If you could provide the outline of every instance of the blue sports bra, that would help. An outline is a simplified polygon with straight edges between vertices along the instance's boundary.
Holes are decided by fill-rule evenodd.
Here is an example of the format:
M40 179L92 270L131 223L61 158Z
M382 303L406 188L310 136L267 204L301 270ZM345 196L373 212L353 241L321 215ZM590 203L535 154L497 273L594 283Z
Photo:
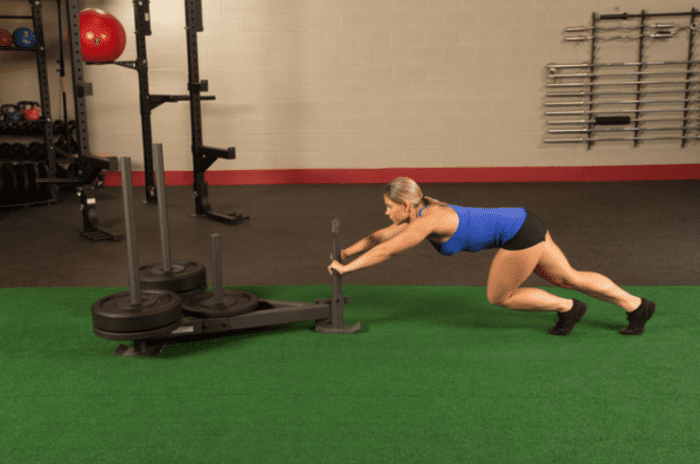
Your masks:
M456 232L445 242L441 243L430 241L433 246L443 255L450 256L461 251L476 252L486 249L501 247L506 242L515 236L524 223L527 214L524 208L476 208L447 205L457 213L459 222ZM425 207L418 212L420 217Z

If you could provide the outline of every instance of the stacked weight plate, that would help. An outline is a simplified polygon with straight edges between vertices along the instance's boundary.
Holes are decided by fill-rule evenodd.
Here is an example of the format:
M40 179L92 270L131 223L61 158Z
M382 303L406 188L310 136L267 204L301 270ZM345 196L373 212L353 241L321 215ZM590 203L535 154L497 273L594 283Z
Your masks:
M153 264L141 267L138 272L142 288L167 290L178 294L183 300L205 291L207 287L206 268L201 264L191 261L172 261L171 258L168 227L162 144L154 144L153 156L156 179L156 184L158 203L158 211L161 240L162 263Z
M48 174L48 169L47 165L43 163L27 162L11 162L0 165L0 205L4 206L29 204L46 201L51 196L47 184L36 182L40 178L46 178Z
M167 290L155 289L142 289L137 275L139 269L135 235L131 167L130 158L120 158L120 167L122 177L129 278L130 290L106 296L95 302L92 307L93 330L99 337L115 340L146 340L155 336L166 333L176 328L182 320L181 299L176 293ZM130 355L139 355L154 354L144 343L136 344Z

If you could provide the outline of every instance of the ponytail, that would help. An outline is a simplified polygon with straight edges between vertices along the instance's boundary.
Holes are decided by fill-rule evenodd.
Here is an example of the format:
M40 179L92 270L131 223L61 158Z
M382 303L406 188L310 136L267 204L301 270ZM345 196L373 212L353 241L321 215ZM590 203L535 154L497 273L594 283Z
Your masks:
M426 204L431 205L443 206L447 206L447 204L445 203L430 197L424 196L423 199L424 200Z

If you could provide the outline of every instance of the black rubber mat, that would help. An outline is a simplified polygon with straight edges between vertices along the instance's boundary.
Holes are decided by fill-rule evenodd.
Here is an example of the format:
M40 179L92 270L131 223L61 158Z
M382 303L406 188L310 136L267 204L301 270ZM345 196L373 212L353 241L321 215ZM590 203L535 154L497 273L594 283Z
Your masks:
M540 216L574 268L603 273L620 285L697 285L700 272L700 181L567 183L481 184L423 184L424 194L453 204L482 207L523 206ZM352 185L210 186L210 200L216 212L249 215L251 220L232 226L196 217L191 187L167 187L167 195L171 260L195 261L206 265L208 284L212 284L210 248L210 234L220 233L223 286L331 284L325 267L329 264L331 220L339 218L341 247L346 247L390 222L385 218L381 184ZM65 191L57 205L0 211L0 287L100 286L128 286L126 242L94 242L81 238L82 222L78 198ZM426 242L380 265L344 277L345 284L485 286L493 250L442 257ZM140 266L162 262L157 206L144 204L144 188L134 188L136 231ZM125 233L120 188L104 188L97 190L97 210L100 224L117 232ZM550 284L534 276L526 284L541 286Z

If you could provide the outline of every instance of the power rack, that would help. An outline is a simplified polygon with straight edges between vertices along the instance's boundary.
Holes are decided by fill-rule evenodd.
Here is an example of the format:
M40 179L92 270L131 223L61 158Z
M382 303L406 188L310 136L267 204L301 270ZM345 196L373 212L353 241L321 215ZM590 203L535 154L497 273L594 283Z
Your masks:
M209 200L208 185L204 179L204 174L217 159L235 159L236 152L234 147L223 149L203 146L203 135L201 100L214 100L215 96L201 94L208 91L208 80L200 80L199 67L197 33L204 30L201 0L185 0L185 9L188 69L188 95L172 95L150 94L149 88L146 37L151 35L150 0L133 0L134 7L137 61L115 61L114 64L136 70L138 74L146 187L146 202L157 204L157 190L154 183L153 142L151 117L152 111L163 103L186 101L190 101L190 111L194 180L195 215L208 218L228 224L235 224L250 218L236 213L226 214L214 212Z

